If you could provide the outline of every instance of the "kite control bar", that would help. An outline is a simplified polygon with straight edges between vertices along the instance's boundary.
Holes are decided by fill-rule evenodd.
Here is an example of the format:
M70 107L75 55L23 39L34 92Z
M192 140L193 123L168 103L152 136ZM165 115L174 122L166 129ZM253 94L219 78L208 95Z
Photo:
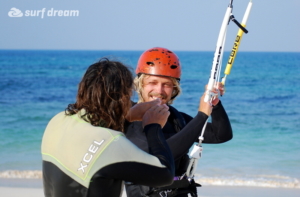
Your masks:
M220 74L225 43L228 24L229 24L230 20L234 22L239 28L239 30L232 50L226 67L225 74L222 80L222 84L225 85L226 77L230 72L241 40L243 33L248 33L247 29L245 28L246 24L252 5L252 0L249 3L245 13L241 24L236 20L232 14L233 0L230 0L230 3L227 8L221 27L218 38L213 60L211 72L204 99L205 102L209 102L212 106L212 102L217 95L213 91L218 85L220 77ZM202 156L202 142L205 138L203 137L207 123L207 119L203 127L201 134L199 137L199 143L194 145L191 151L190 156L190 162L185 175L189 178L193 178L194 176L195 170L197 166L198 159Z

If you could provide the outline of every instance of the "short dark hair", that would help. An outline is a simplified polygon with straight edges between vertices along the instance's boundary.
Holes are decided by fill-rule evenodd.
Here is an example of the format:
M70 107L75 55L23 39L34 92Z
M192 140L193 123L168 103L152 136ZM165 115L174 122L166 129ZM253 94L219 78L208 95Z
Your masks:
M125 117L131 106L130 99L132 93L133 83L133 76L130 68L117 61L111 61L106 58L102 58L98 63L90 65L79 84L77 96L75 104L69 104L65 111L67 116L75 114L82 109L86 111L81 117L88 122L95 126L100 126L120 131L124 131L124 127Z

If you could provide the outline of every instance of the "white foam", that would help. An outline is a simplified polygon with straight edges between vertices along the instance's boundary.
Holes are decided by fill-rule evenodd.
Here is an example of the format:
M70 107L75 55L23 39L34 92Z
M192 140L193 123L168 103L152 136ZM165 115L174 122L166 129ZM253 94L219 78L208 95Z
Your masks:
M9 170L5 171L0 172L0 178L14 178L37 179L41 179L42 177L42 171L35 170L33 171L28 170L28 171Z
M259 187L282 188L300 188L300 182L298 179L285 176L275 175L246 175L243 177L210 177L204 176L200 174L195 174L195 181L203 185L227 186L250 186ZM13 170L9 170L0 172L0 178L9 178L32 179L42 179L42 171L34 170L23 171Z
M300 183L298 179L284 176L274 175L262 175L258 176L232 177L208 177L202 176L198 174L198 175L195 176L195 181L196 179L198 183L205 185L209 185L228 186L247 186L260 187L281 188L300 188Z

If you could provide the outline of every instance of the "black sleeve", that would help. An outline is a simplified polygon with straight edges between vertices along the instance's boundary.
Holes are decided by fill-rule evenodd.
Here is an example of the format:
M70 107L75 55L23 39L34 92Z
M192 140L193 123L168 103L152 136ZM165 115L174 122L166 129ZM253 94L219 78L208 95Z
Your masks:
M162 133L161 125L157 124L149 124L151 125L147 125L144 127L144 131L146 135L148 143L149 151L149 153L157 157L163 165L165 165L170 171L175 173L174 161L172 153Z
M203 143L208 143L212 144L219 143L223 143L228 141L232 139L233 135L231 125L229 119L225 110L220 100L219 102L213 109L211 116L211 123L208 123L204 134L204 139Z
M187 123L187 124L182 130L171 137L166 141L169 145L175 160L179 159L180 158L185 154L186 154L193 143L197 141L203 127L208 117L205 113L201 112L197 112L199 113L193 118L185 114L183 115Z
M187 124L181 131L171 137L167 141L172 151L175 161L181 157L188 152L190 147L192 146L194 142L199 142L198 138L201 134L202 129L208 117L205 113L201 112L197 112L199 113L193 118L185 113L181 113L183 116ZM204 134L204 139L203 143L222 143L228 141L232 138L232 132L231 125L226 112L221 103L221 101L219 101L218 105L215 106L211 115L212 123L208 122Z
M111 164L103 168L97 172L97 176L101 177L105 177L113 179L119 179L135 183L136 184L146 185L154 187L159 187L168 185L172 184L175 173L174 160L170 149L164 138L161 128L160 124L152 124L145 126L144 131L147 138L148 143L149 147L149 152L152 156L145 152L141 150L137 147L128 141L130 149L124 150L119 150L131 157L130 161L119 162ZM154 156L158 158L159 162L152 158L148 158ZM143 158L148 160L153 163L149 163L143 160Z

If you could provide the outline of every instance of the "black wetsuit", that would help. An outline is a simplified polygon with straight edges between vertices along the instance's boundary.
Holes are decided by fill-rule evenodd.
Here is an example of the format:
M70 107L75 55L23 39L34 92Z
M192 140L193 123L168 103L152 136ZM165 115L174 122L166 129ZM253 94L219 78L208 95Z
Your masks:
M171 113L166 124L163 129L163 133L172 152L174 157L176 169L175 172L175 176L182 176L186 171L189 160L187 153L194 142L198 142L198 138L201 134L202 129L208 116L202 112L200 112L193 118L185 113L179 112L174 108L170 106L170 111ZM213 109L211 116L212 119L212 123L207 123L206 129L204 135L204 139L203 143L222 143L232 139L232 129L227 114L220 101ZM129 123L128 121L125 132L126 133L126 137L144 151L148 152L147 144L145 136L142 131L142 126L140 121ZM148 192L150 188L136 184L129 183L125 185L127 194L128 197L137 197L142 196Z
M123 180L154 187L172 184L175 170L174 163L171 152L164 138L159 124L152 124L145 126L144 131L150 151L150 154L145 153L128 140L123 133L109 129L100 127L95 127L84 121L78 115L66 116L61 112L50 121L45 131L42 142L43 174L44 193L46 197L120 197L123 187Z

